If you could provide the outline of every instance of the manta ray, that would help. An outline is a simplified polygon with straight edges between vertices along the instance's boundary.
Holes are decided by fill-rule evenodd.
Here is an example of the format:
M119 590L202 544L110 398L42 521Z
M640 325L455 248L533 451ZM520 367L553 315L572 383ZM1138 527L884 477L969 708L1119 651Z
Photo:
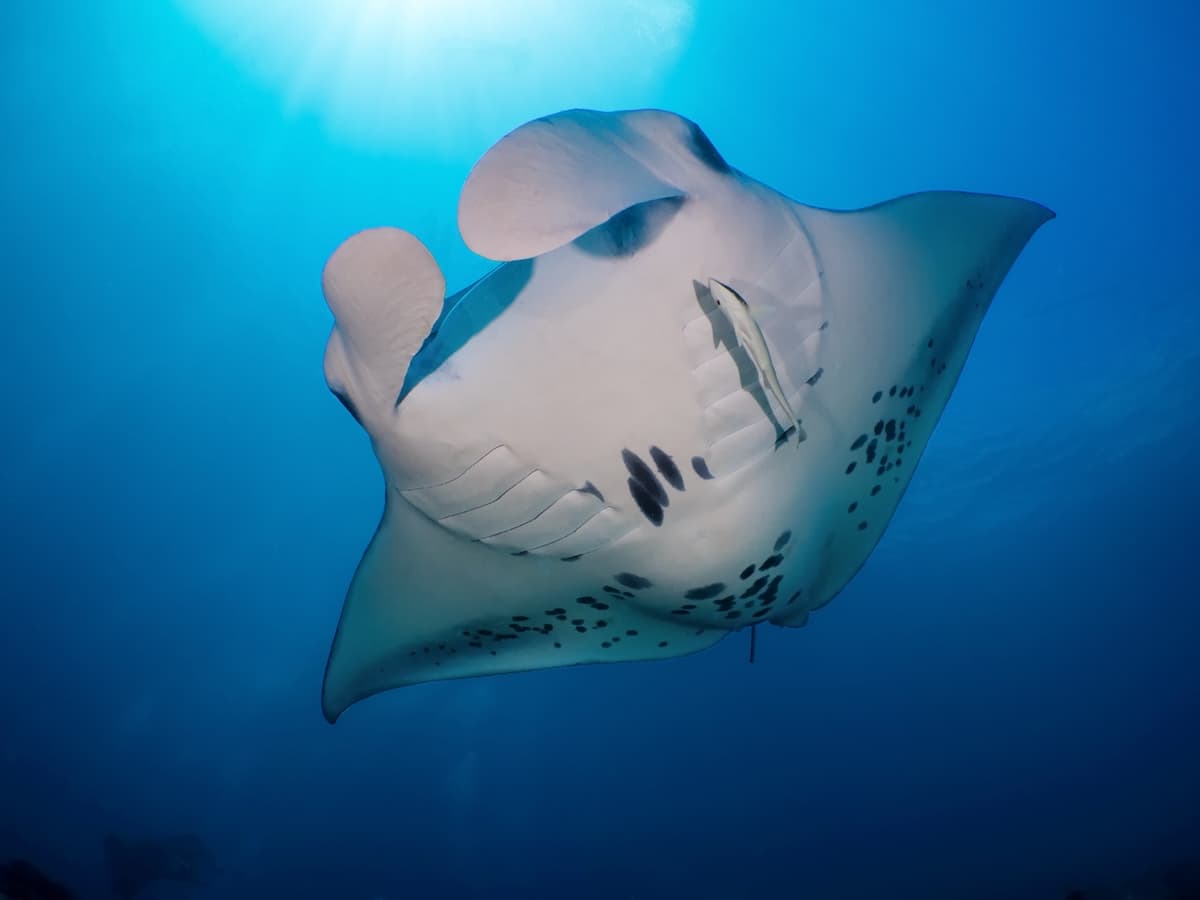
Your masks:
M499 265L449 297L438 264L415 236L393 227L370 228L348 238L327 260L321 286L335 321L323 358L327 385L369 435L386 483L383 517L351 581L326 668L322 710L331 723L354 702L391 688L437 680L591 663L661 659L702 651L734 631L761 624L800 627L847 584L881 539L957 380L984 314L1019 252L1053 212L1029 200L961 192L921 192L851 212L801 205L730 166L695 122L662 110L607 112L575 109L528 122L501 138L472 169L459 198L458 224L467 247Z

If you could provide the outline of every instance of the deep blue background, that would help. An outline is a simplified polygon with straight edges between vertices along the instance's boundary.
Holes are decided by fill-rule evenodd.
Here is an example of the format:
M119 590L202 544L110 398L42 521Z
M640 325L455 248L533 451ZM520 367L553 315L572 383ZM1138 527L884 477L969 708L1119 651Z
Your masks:
M165 2L55 2L0 11L0 255L5 334L0 372L6 390L0 463L0 860L26 855L89 898L106 896L101 836L197 830L214 846L224 872L208 891L162 885L147 898L583 897L1058 898L1071 883L1110 879L1200 848L1200 596L1196 570L1200 372L1197 14L1185 4L908 2L696 3L682 52L650 83L566 59L553 86L575 106L672 108L699 121L732 164L802 201L847 208L934 186L1027 195L1057 210L1004 284L898 515L862 574L803 631L765 630L752 668L743 635L691 658L425 685L374 698L329 728L317 706L322 669L345 586L379 514L380 480L365 437L324 387L320 363L330 318L319 293L320 266L342 237L369 224L411 227L439 255L453 288L483 270L454 235L454 199L472 161L509 126L551 111L491 80L476 92L508 120L499 128L468 115L398 122L373 140L339 127L318 102L298 102L188 11Z

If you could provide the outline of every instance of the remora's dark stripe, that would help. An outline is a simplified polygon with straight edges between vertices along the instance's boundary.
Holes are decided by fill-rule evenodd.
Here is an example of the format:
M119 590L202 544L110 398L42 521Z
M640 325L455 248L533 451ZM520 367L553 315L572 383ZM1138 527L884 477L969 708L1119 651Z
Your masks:
M652 446L649 451L652 458L659 471L670 485L677 490L681 491L685 490L684 482L681 474L671 456L657 446Z
M622 449L622 458L632 478L639 483L648 495L660 506L666 508L669 504L669 500L664 487L650 468L638 455L627 449Z
M660 526L663 520L663 509L645 489L641 482L630 477L628 484L631 495L641 511L652 524Z

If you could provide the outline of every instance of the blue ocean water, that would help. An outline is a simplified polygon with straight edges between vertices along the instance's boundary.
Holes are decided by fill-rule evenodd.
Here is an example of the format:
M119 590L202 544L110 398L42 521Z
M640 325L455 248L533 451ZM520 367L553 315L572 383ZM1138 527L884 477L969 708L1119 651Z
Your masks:
M1200 596L1196 573L1200 369L1197 13L1185 4L894 1L743 4L729 0L266 2L135 0L113 5L56 0L0 11L0 257L5 275L4 428L0 489L0 862L24 857L85 898L109 896L103 836L202 835L221 868L207 888L158 882L143 898L301 898L1063 898L1069 888L1114 885L1160 866L1200 859ZM909 491L879 548L844 592L803 630L759 629L757 663L747 666L744 634L690 658L427 684L378 696L327 726L319 709L321 674L346 585L380 513L380 477L366 437L324 387L320 363L331 319L320 293L320 267L343 238L366 225L399 224L430 245L455 289L488 268L463 247L455 230L456 195L473 161L510 127L568 106L670 108L699 122L730 163L805 203L850 208L933 187L1027 196L1055 209L1002 286Z

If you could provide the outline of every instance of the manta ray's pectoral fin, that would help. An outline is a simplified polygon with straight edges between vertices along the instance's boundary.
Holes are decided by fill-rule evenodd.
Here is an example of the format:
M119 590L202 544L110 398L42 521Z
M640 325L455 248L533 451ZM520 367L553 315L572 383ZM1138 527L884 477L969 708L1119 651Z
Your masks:
M323 712L331 723L351 704L381 691L422 682L582 664L671 658L707 648L729 633L723 629L695 627L601 591L586 570L551 559L500 552L486 542L466 539L441 526L393 491L386 502L383 518L353 577L328 659L322 693Z
M501 139L476 163L461 193L458 216L460 230L466 244L478 254L498 261L533 257L565 245L631 207L655 200L684 197L710 178L723 176L730 169L697 125L677 115L656 109L612 113L575 109L525 123Z
M710 278L707 286L714 300L731 324L740 344L758 370L761 382L766 389L769 396L773 397L783 412L782 432L777 444L784 442L794 430L797 437L797 446L805 440L807 436L800 421L793 411L781 384L765 338L746 300L733 289L719 280Z
M442 307L446 284L436 261L416 237L397 228L375 228L356 233L341 244L326 263L322 280L323 292L336 321L326 348L324 371L329 388L364 427L393 408L411 359L420 349Z

